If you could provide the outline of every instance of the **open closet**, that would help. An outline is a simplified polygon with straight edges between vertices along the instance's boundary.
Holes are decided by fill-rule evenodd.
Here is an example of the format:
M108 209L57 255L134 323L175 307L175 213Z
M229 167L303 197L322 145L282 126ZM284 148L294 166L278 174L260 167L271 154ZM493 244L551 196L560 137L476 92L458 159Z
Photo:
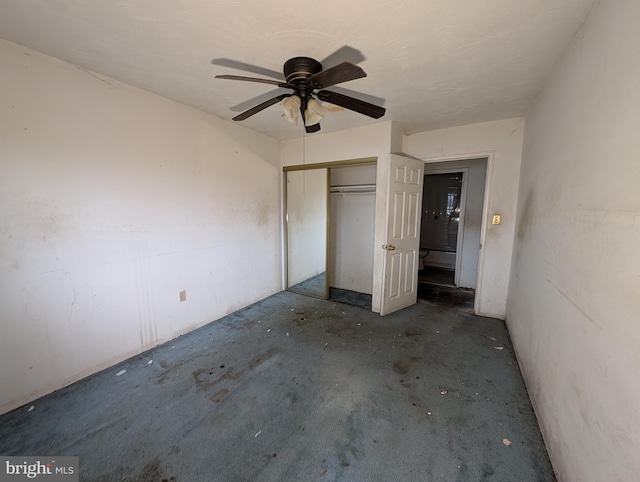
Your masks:
M287 273L286 286L288 290L302 294L343 302L370 309L373 284L374 232L375 220L376 168L375 157L341 162L285 167L285 201Z

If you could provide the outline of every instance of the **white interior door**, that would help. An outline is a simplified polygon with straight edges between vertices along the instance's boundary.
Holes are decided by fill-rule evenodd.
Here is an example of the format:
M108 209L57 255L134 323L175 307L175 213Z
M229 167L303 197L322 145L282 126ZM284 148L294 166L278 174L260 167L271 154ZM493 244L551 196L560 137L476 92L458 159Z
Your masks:
M417 299L421 209L424 177L424 162L416 159L390 154L389 182L386 225L387 229L386 243L380 248L385 250L383 269L383 290L380 314L385 315L416 303Z

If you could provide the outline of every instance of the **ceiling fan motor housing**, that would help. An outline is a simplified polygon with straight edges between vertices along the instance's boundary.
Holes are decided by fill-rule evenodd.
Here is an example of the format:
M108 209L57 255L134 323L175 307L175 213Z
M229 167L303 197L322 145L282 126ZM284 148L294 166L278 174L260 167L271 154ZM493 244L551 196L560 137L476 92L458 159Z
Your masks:
M287 83L294 86L304 81L311 76L321 72L322 71L322 67L321 63L311 58L305 57L294 57L285 62L284 67L284 75Z

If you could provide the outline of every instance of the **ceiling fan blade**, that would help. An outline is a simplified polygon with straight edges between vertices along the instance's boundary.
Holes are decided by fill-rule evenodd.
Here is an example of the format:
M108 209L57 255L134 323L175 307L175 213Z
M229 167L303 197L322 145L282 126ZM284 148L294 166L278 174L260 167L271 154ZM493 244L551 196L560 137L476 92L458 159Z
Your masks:
M341 86L336 86L331 89L332 93L333 92L344 95L353 97L360 100L371 103L375 105L384 106L386 99L372 95L349 89L345 88Z
M305 126L306 133L313 133L317 132L321 130L320 124L319 123L309 126Z
M244 111L258 104L268 100L278 95L286 93L281 89L276 88L247 100L230 107L229 109L233 112L239 113Z
M241 121L246 119L254 115L270 106L275 104L281 101L285 98L290 97L290 94L282 94L284 95L277 96L262 103L257 105L250 109L236 116L231 120L236 121Z
M236 80L252 82L269 84L279 86L277 87L289 88L293 89L293 86L284 82L269 79L265 79L250 77L231 75L216 75L215 78L232 80Z
M322 101L327 102L344 107L345 108L368 116L377 119L385 115L386 109L364 101L332 91L322 90L317 93L317 97Z
M352 47L348 46L342 46L334 52L321 61L322 66L333 66L343 62L349 62L353 64L358 64L364 61L365 59L364 55L358 50Z
M283 77L282 72L279 72L268 69L250 64L226 58L218 58L211 61L212 64L226 67L253 73L253 74L262 75L267 77L271 77L277 79L282 79Z
M344 62L342 63L311 76L305 80L307 83L313 86L314 89L319 89L360 78L366 77L366 74L363 69L358 66L348 62Z

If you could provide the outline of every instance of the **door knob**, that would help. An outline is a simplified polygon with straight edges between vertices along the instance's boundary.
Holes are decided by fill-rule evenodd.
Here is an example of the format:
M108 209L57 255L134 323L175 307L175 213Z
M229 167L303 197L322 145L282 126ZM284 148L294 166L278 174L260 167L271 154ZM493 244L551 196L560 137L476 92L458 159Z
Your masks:
M393 251L391 250L395 250L395 246L391 245L383 245L382 248L386 250Z

